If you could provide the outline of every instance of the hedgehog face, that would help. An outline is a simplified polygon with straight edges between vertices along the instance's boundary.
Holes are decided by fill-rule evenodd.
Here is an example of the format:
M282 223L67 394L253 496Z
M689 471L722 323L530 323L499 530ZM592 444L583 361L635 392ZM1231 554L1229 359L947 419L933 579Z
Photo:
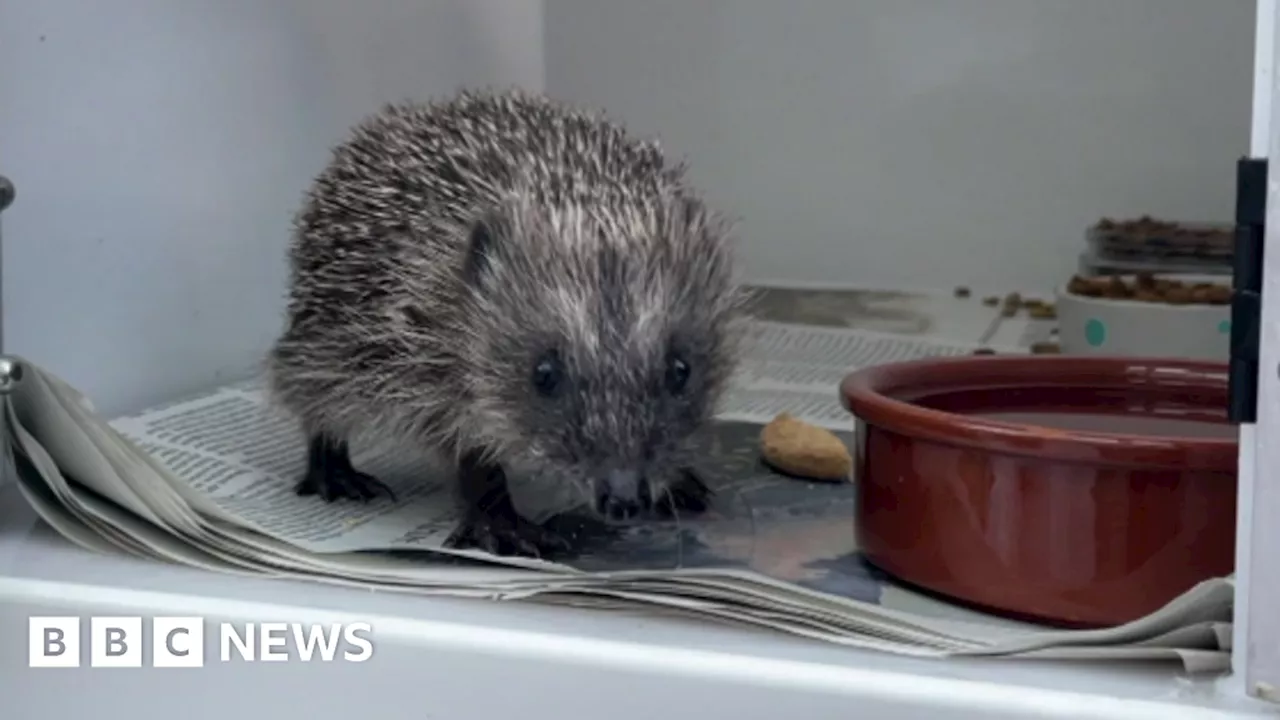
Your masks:
M546 210L533 203L518 203L478 220L472 229L465 277L474 311L466 315L490 326L472 332L468 355L473 376L474 414L503 461L559 483L570 483L583 503L607 518L628 517L649 507L691 463L690 449L711 418L733 366L738 296L733 282L730 249L720 225L713 223L697 200L670 196L640 206L580 201Z

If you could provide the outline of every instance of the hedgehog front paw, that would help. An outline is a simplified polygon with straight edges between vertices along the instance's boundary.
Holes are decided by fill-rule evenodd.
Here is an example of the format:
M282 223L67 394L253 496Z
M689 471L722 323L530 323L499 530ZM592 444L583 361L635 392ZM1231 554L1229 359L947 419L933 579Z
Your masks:
M395 494L387 485L370 475L349 467L338 465L314 465L309 467L304 478L295 485L295 492L300 496L318 495L326 502L332 502L339 499L369 501L381 494L395 501Z
M654 510L658 516L669 519L679 514L699 514L705 512L710 506L714 492L705 484L694 470L686 468L681 470L679 478L669 485L662 497L656 500Z
M570 550L571 544L560 535L542 526L527 520L513 512L495 513L476 512L471 514L446 542L446 547L457 549L477 548L499 556L520 556L536 558L543 558Z
M354 468L347 443L323 433L312 435L309 441L306 471L303 479L296 484L295 491L298 496L318 495L326 502L332 502L338 499L368 501L381 494L395 501L396 497L393 491L381 481Z

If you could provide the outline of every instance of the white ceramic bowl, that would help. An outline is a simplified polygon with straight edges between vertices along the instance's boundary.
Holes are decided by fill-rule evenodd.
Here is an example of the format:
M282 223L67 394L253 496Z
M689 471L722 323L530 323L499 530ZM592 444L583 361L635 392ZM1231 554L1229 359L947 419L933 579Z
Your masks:
M1230 322L1230 306L1197 304L1177 305L1142 301L1079 296L1069 293L1064 285L1055 290L1060 352L1064 354L1090 355L1139 356L1227 361L1229 357ZM1159 277L1188 282L1208 282L1230 286L1230 276L1160 275ZM1131 276L1122 276L1129 283L1135 279Z

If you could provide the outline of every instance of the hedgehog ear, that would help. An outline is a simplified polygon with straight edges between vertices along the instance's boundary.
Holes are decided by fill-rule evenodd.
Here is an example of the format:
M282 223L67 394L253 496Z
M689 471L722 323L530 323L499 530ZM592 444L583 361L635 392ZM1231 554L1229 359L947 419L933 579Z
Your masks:
M481 215L471 226L467 241L467 251L464 263L463 273L467 284L477 285L492 268L495 253L497 249L499 228L491 216Z

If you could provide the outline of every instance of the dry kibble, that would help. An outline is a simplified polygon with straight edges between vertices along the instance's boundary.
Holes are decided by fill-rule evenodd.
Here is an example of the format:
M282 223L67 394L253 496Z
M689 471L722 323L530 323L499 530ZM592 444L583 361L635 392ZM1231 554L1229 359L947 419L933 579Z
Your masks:
M1101 288L1089 279L1077 275L1072 277L1067 286L1067 291L1074 295L1089 297L1101 297Z
M1104 217L1095 225L1095 229L1116 240L1138 243L1150 238L1162 238L1176 240L1194 239L1202 243L1208 242L1222 246L1229 246L1234 242L1233 231L1230 227L1204 227L1183 225L1177 222L1156 220L1147 214L1137 219L1120 221Z
M1041 304L1028 309L1029 316L1035 319L1053 319L1057 317L1056 308L1051 304Z
M999 304L1001 300L999 296L988 296L983 299L983 305L991 307L994 307Z
M1054 342L1041 341L1034 343L1029 347L1032 354L1060 354L1061 350L1059 344Z
M1110 276L1105 292L1111 297L1120 298L1126 298L1131 296L1132 292L1130 288L1120 276Z
M1204 301L1210 304L1218 304L1225 305L1231 303L1233 296L1233 288L1223 285L1208 283L1204 283L1196 286L1203 294Z
M1190 283L1168 278L1156 277L1148 273L1141 273L1131 283L1118 276L1090 277L1073 276L1067 286L1068 292L1078 296L1131 300L1178 305L1194 304L1225 305L1231 303L1232 289L1227 285L1216 283Z
M960 298L968 298L971 294L971 290L967 287L963 286L959 286L955 288L954 293L955 297Z
M808 479L833 481L850 480L852 473L852 458L844 442L828 430L802 421L787 413L781 413L762 429L760 438L761 450L765 462L784 473Z
M1004 317L1012 317L1016 315L1018 311L1022 306L1022 297L1018 292L1013 292L1006 295L1003 299L1001 314Z

